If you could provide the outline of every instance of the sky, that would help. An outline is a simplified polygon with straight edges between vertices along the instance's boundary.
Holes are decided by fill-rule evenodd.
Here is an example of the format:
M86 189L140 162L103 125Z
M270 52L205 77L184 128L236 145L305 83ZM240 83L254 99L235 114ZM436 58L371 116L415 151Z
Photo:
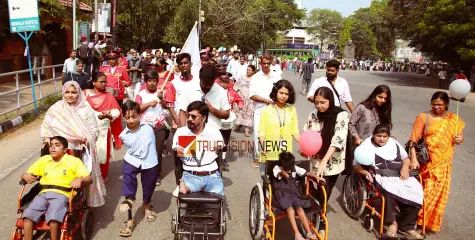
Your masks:
M335 10L341 12L344 17L346 17L350 15L355 11L360 8L362 8L369 7L371 3L371 0L301 0L303 5L303 8L305 8L309 10L316 8L326 8Z

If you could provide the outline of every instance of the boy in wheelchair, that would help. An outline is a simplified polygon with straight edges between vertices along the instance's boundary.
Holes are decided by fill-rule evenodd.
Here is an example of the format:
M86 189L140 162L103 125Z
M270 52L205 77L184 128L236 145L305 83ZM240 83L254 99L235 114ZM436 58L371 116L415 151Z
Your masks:
M21 177L22 181L30 184L40 180L41 189L40 193L36 196L23 212L24 229L24 239L29 240L33 238L34 223L39 223L44 215L46 222L49 225L51 233L51 239L55 240L59 239L59 233L60 225L63 221L68 209L69 198L72 188L80 188L83 186L91 184L93 180L88 170L81 160L66 153L68 146L67 140L63 137L59 136L51 137L50 144L50 155L46 155L42 157L32 165Z
M273 169L273 179L272 183L275 191L274 196L278 207L282 209L286 210L290 222L295 235L295 240L302 240L309 239L313 240L317 239L316 235L311 231L306 214L303 208L307 208L310 207L311 203L309 199L305 199L301 196L298 188L296 179L297 175L302 176L309 175L307 176L312 176L311 174L306 172L306 170L295 165L295 158L291 152L280 152L278 163ZM295 210L307 233L306 238L302 237L297 227L295 216Z
M375 127L372 137L365 140L361 145L364 149L364 154L374 154L374 159L370 166L365 161L357 159L365 157L355 155L354 169L356 173L363 177L369 184L374 184L384 197L385 201L384 214L384 224L389 226L386 232L386 237L391 238L397 238L397 232L407 235L414 239L424 239L415 229L418 213L422 206L423 200L423 191L422 186L416 177L419 171L409 171L410 160L408 154L405 150L397 141L390 137L390 128L386 125L381 124Z

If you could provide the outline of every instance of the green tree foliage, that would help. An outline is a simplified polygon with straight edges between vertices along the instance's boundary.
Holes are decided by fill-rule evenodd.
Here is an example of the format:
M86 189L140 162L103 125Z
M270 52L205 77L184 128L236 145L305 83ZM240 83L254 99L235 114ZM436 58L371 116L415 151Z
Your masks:
M346 18L345 21L344 28L340 31L338 41L338 46L340 53L344 53L345 46L347 45L349 39L350 41L351 37L351 31L352 23L351 18Z
M304 15L303 11L298 9L292 0L208 0L202 2L202 9L205 13L205 20L202 24L201 34L202 46L236 45L243 51L253 51L260 47L261 43L278 38L280 32L291 29L293 25L297 24ZM183 44L187 37L191 28L198 19L198 1L192 0L184 0L174 12L174 16L170 23L166 28L166 34L163 41L176 45Z
M337 40L339 35L340 31L343 27L344 20L340 12L328 9L312 9L309 13L307 19L307 23L308 27L306 30L309 35L315 40L313 41L319 41L321 49L323 46L324 42L328 42L333 40Z
M378 51L376 47L376 43L377 41L375 35L369 26L365 23L357 19L353 19L351 29L351 38L355 47L355 57L358 59L365 59L372 58L379 55Z
M475 19L473 15L475 11L475 1L457 0L392 0L391 5L395 13L398 31L402 38L410 40L410 46L414 47L435 60L439 60L451 63L453 66L475 64Z
M166 25L169 25L173 11L177 2L173 0L151 0L145 1L121 0L117 7L117 29L116 27L117 45L118 45L128 48L137 48L141 49L152 46L156 42L162 41L165 34Z

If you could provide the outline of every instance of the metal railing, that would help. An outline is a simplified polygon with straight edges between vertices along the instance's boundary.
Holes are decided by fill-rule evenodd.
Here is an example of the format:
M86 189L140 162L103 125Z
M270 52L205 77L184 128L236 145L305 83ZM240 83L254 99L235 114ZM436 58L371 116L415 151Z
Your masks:
M34 98L28 99L28 95L32 95L32 87L29 75L29 69L0 74L0 78L9 77L14 77L14 80L3 83L0 83L0 85L7 85L10 83L15 82L15 89L9 90L4 92L0 92L0 102L2 103L0 107L0 118L12 112L17 111L25 107L34 103ZM36 100L37 104L41 100L60 92L62 87L62 75L61 75L63 64L42 67L33 68L36 78L34 81ZM46 73L47 76L50 68L53 76L49 79L43 80L41 73ZM50 89L46 94L44 91L45 85L52 83L55 89ZM24 75L23 80L29 82L26 84L20 85L20 75ZM16 104L8 95L12 95L16 93ZM57 70L59 67L59 74L57 74ZM59 80L59 87L57 81ZM24 91L29 89L29 91Z

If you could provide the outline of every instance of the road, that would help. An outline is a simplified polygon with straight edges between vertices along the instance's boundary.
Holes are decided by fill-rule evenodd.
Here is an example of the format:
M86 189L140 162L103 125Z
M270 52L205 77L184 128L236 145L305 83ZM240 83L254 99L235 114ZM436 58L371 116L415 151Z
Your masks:
M392 90L394 134L402 144L408 139L415 117L421 112L429 110L430 97L436 90L437 80L410 73L351 72L343 71L339 74L348 80L355 105L366 98L377 85L384 84L389 85ZM471 147L475 145L475 127L471 122L475 121L475 95L470 95L465 103L460 104L460 115L466 121L465 136L465 143L457 148L454 160L451 192L443 223L441 233L430 235L428 239L474 239L473 226L475 219L474 201L475 197L475 166L472 161L475 150ZM10 236L16 214L16 198L20 189L18 185L19 177L38 156L34 152L40 144L39 133L39 123L37 122L31 126L3 139L0 145L0 166L2 171L0 175L0 187L3 196L0 202L0 232L5 240ZM258 169L252 168L250 158L232 158L230 162L231 173L224 173L226 200L226 210L228 217L228 233L226 239L238 240L250 238L248 228L248 208L250 191L259 178ZM139 211L138 224L131 239L173 239L170 228L170 221L176 205L170 193L175 189L172 167L172 160L170 156L164 159L165 178L162 182L162 186L156 188L152 202L160 218L151 223L142 221L143 211ZM121 173L123 150L114 152L116 160L112 162L107 190L107 201L105 206L95 209L95 224L94 239L119 239L119 230L126 217L118 208L121 198ZM343 178L341 176L328 204L329 239L375 239L375 235L364 230L358 221L351 220L340 207ZM300 81L294 73L285 72L284 77L292 82L298 93L296 104L299 116L299 127L302 127L313 107L300 93ZM289 231L287 220L280 220L278 239L294 239ZM233 132L232 140L251 140L240 133ZM8 176L8 167L20 166ZM450 103L450 109L455 112L456 104ZM320 70L313 75L324 75ZM140 201L136 201L134 209L139 206Z

